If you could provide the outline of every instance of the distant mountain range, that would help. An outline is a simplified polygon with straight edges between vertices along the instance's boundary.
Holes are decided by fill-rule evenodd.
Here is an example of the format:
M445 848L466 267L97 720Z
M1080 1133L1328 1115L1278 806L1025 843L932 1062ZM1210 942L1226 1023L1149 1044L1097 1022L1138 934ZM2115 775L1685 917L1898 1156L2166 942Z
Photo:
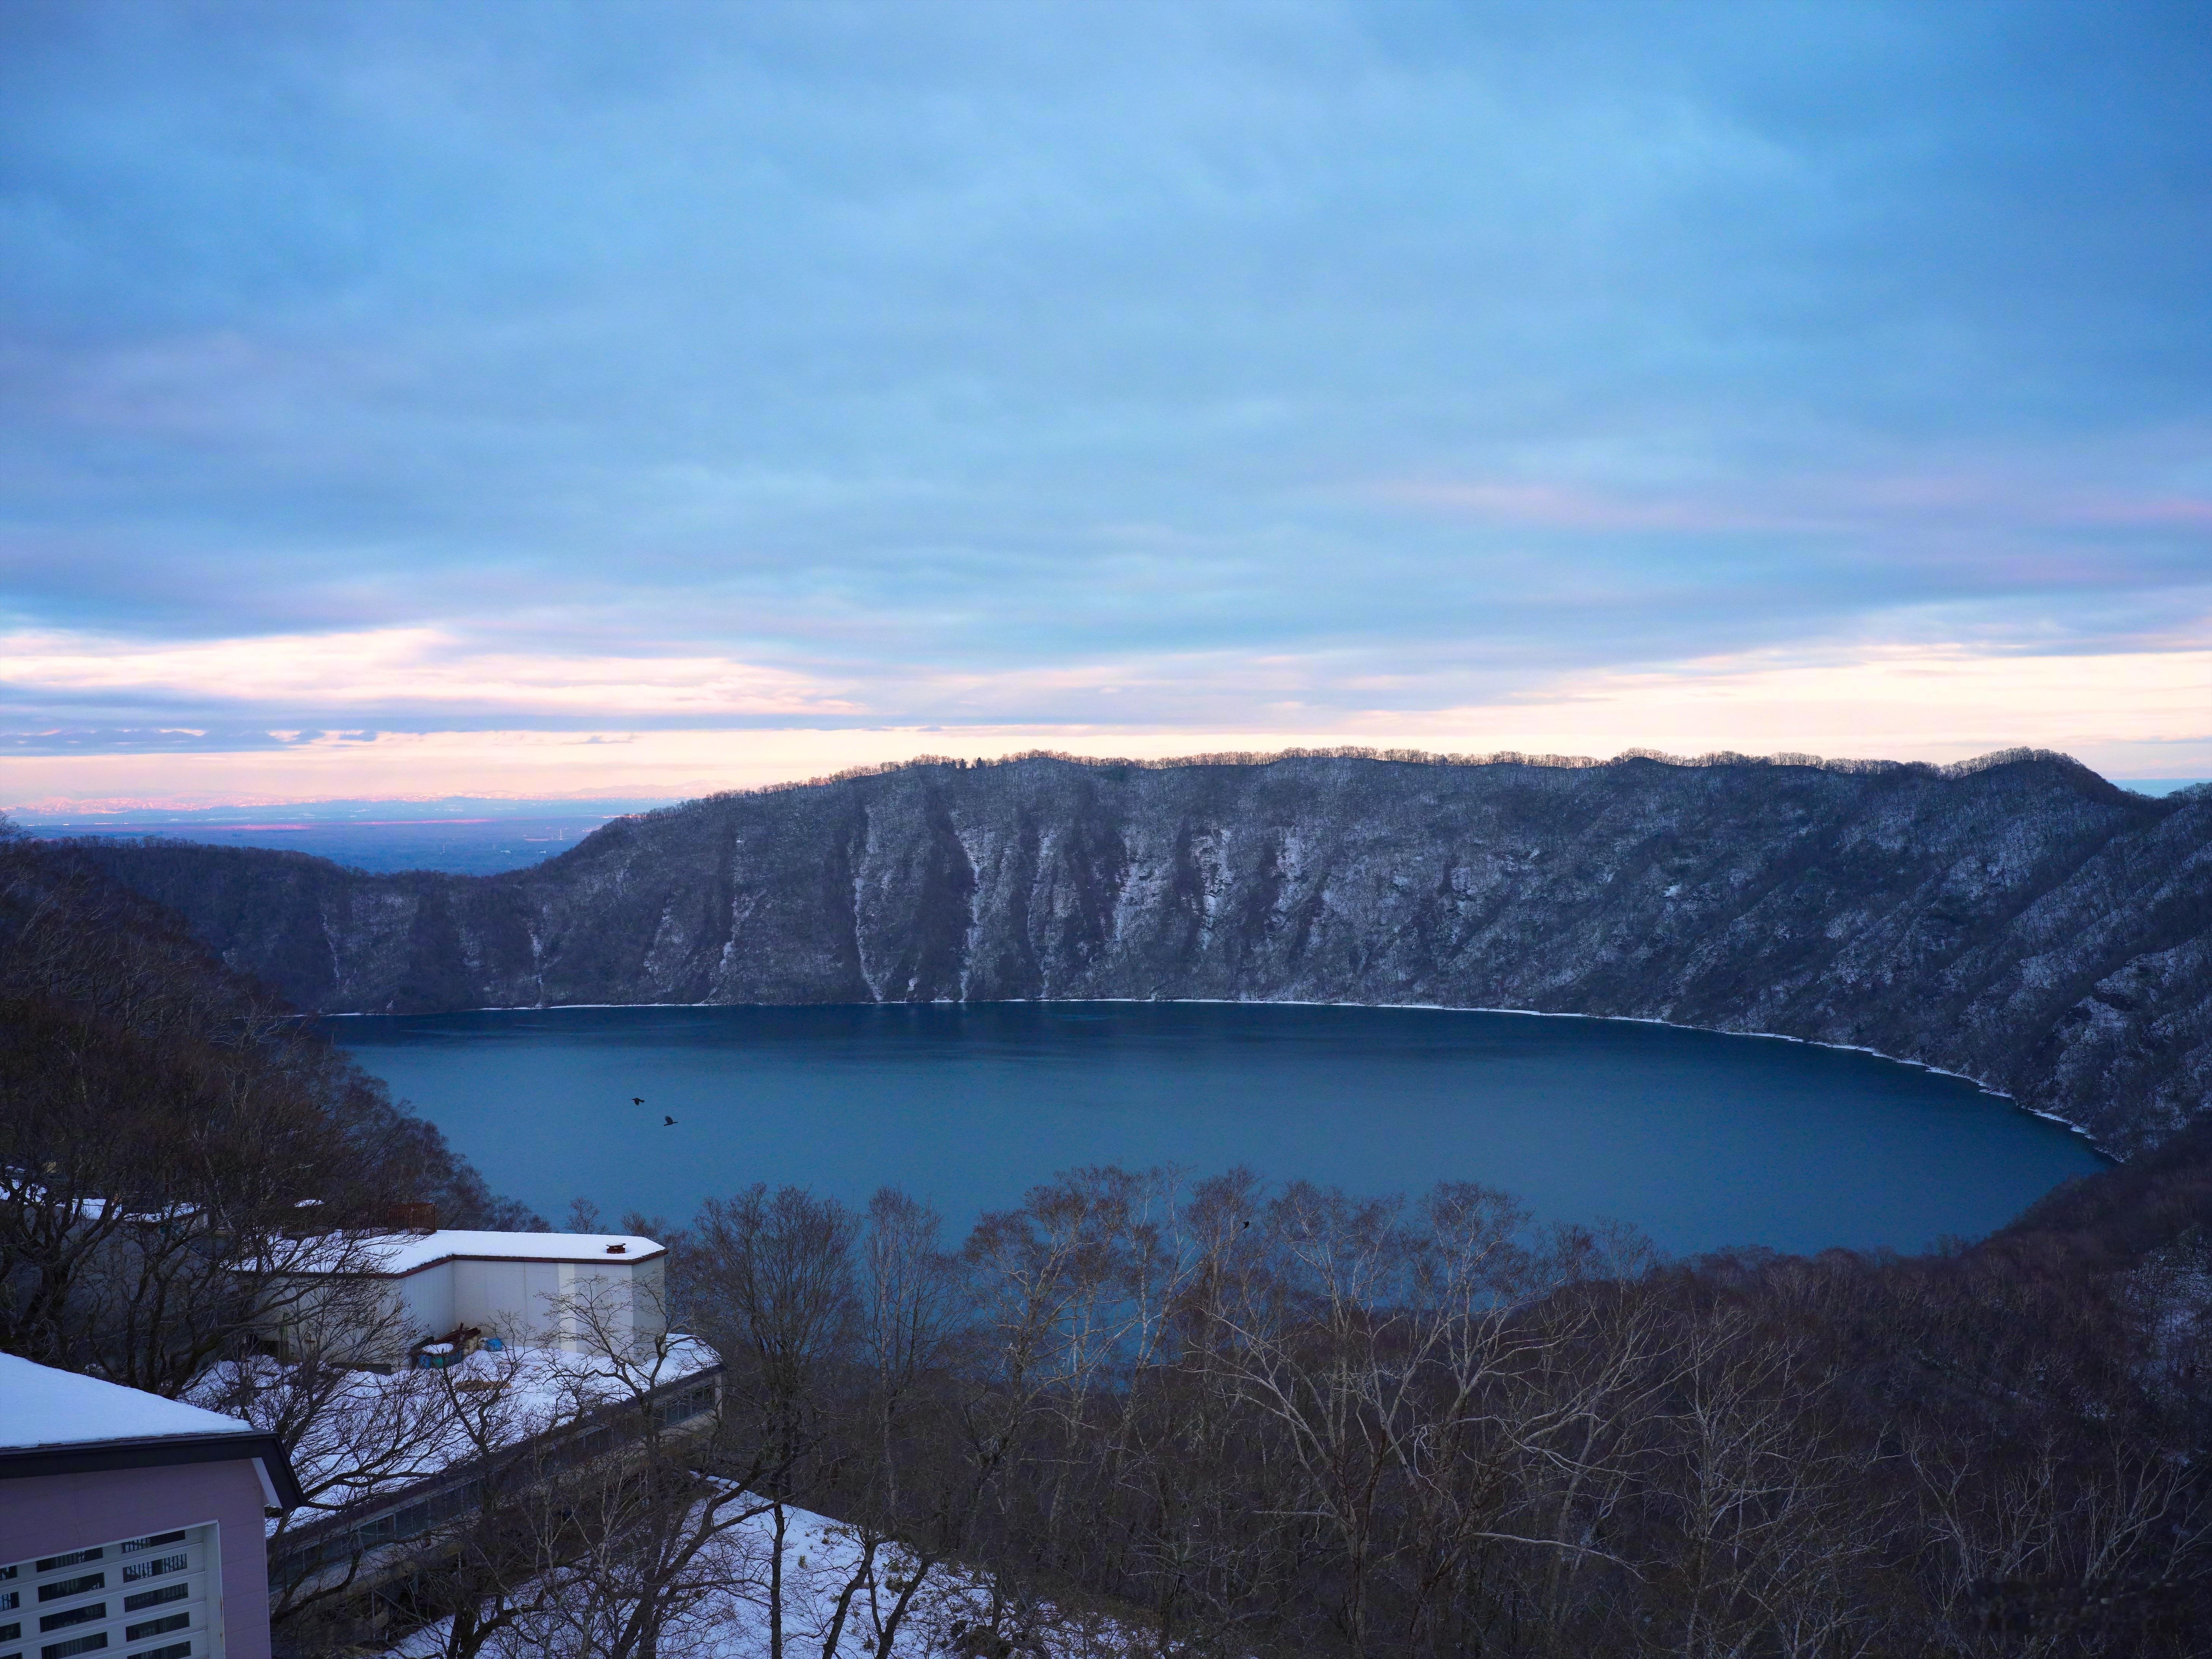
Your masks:
M349 821L264 819L247 823L177 823L24 825L27 831L48 841L97 837L157 838L215 846L295 850L371 872L432 869L457 873L488 874L532 866L571 848L616 815L611 811L585 816L471 819L446 817Z
M1648 1018L1863 1047L1974 1077L2125 1153L2158 1143L2212 1097L2212 790L2152 799L2118 789L2063 756L2019 750L1962 766L1632 757L1595 765L1507 757L1475 765L1333 754L1152 765L1032 757L981 765L920 763L785 790L716 796L611 823L559 858L501 875L369 874L295 853L167 842L71 842L70 854L176 910L222 957L313 1011L398 1012L568 1003L794 1003L1051 998L1194 998L1480 1006Z

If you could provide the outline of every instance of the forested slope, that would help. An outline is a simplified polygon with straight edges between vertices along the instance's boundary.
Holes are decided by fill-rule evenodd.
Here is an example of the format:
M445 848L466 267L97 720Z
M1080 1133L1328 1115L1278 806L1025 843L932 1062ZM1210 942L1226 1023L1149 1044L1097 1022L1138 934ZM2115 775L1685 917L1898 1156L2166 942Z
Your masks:
M434 1127L392 1103L383 1085L244 977L222 966L158 908L0 828L0 1352L172 1395L182 1390L213 1359L234 1356L264 1311L241 1262L266 1263L301 1249L303 1211L333 1226L383 1226L397 1205L430 1205L450 1226L543 1226L523 1206L495 1196Z
M399 1012L581 1002L782 1003L1018 998L1211 998L1480 1006L1643 1018L1857 1045L1972 1075L2128 1152L2160 1141L2212 1095L2212 798L2148 799L2118 789L2063 756L2021 752L1962 768L1750 761L1444 763L1334 755L1147 767L1036 757L984 766L930 763L775 792L722 795L609 826L557 860L502 876L368 875L295 854L161 843L76 843L70 854L179 912L225 962L322 1011Z

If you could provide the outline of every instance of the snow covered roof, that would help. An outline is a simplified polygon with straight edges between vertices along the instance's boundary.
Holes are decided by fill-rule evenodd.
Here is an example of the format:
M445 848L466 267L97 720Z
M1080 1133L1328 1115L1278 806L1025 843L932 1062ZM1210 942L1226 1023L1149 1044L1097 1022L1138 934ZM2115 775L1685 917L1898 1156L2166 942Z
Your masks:
M148 1224L198 1215L199 1206L176 1202L155 1210L123 1209L104 1196L58 1197L40 1183L0 1179L0 1197L26 1202L35 1206L67 1209L77 1216L93 1221L103 1220L113 1211L118 1211L125 1221Z
M33 1476L131 1469L167 1463L235 1460L252 1463L271 1513L297 1506L304 1498L283 1445L276 1433L236 1417L96 1378L52 1368L15 1356L0 1355L0 1477Z
M640 1236L437 1230L433 1231L398 1233L353 1239L349 1247L334 1252L331 1271L404 1276L449 1260L465 1259L580 1263L622 1263L656 1258L665 1254L665 1246ZM286 1267L288 1273L316 1271L312 1261Z
M579 1354L527 1346L475 1352L441 1371L349 1372L293 1452L293 1465L307 1492L306 1523L414 1488L483 1452L483 1436L502 1447L514 1444L594 1408L648 1397L722 1365L717 1351L696 1338L678 1334L630 1354ZM264 1358L215 1366L195 1387L216 1396L244 1384L274 1420L286 1414L297 1374L281 1362Z
M51 1368L16 1356L0 1355L0 1450L26 1450L130 1441L215 1436L259 1437L260 1431L245 1420L96 1378Z

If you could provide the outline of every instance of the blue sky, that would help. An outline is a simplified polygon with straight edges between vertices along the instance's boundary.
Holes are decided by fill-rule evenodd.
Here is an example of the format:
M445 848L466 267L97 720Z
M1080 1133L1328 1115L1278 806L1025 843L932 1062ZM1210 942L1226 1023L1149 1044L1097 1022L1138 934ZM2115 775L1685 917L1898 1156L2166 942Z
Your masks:
M2018 741L2069 748L2120 776L2212 772L2212 33L2197 6L1239 4L40 4L15 0L0 31L0 803L704 787L927 750L1147 752L1295 741L1403 741L1439 750L1788 749L1953 757Z

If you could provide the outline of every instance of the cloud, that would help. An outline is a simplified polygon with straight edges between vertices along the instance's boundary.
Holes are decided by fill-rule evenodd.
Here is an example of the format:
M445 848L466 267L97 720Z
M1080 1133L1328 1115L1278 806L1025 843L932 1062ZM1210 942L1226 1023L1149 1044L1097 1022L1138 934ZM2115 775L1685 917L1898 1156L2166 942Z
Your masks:
M1718 749L1951 762L2020 744L2066 750L2114 777L2212 775L2212 648L2120 655L1986 657L1954 647L1885 649L1872 656L1791 662L1763 653L1674 665L1668 670L1563 678L1482 702L1412 709L1373 704L1333 708L1281 699L1243 724L1164 726L1111 720L1112 701L1093 701L1094 718L1032 724L974 719L940 724L854 720L816 725L798 715L770 726L557 731L539 728L271 733L216 738L225 760L217 781L201 745L112 732L107 744L52 732L0 767L0 809L54 811L69 805L265 804L348 795L421 797L452 793L538 798L589 793L688 796L933 753L981 758L1042 747L1089 755L1146 757L1352 743L1467 754L1504 750L1607 756L1634 746L1686 754Z
M798 675L721 658L557 655L487 651L435 629L414 628L319 635L266 635L151 646L53 632L0 634L0 689L64 705L173 703L283 712L337 708L358 713L433 708L459 717L521 714L616 720L638 716L813 716L853 713L852 706Z
M126 8L19 4L0 20L0 622L10 632L1 722L17 734L125 732L872 724L1251 732L1303 709L1322 728L1497 706L1686 664L1960 648L1997 659L2171 653L2197 637L2212 544L2212 194L2196 137L2210 46L2189 8L1677 6L1477 9L1427 0L887 8L840 3L206 8L150 0Z

